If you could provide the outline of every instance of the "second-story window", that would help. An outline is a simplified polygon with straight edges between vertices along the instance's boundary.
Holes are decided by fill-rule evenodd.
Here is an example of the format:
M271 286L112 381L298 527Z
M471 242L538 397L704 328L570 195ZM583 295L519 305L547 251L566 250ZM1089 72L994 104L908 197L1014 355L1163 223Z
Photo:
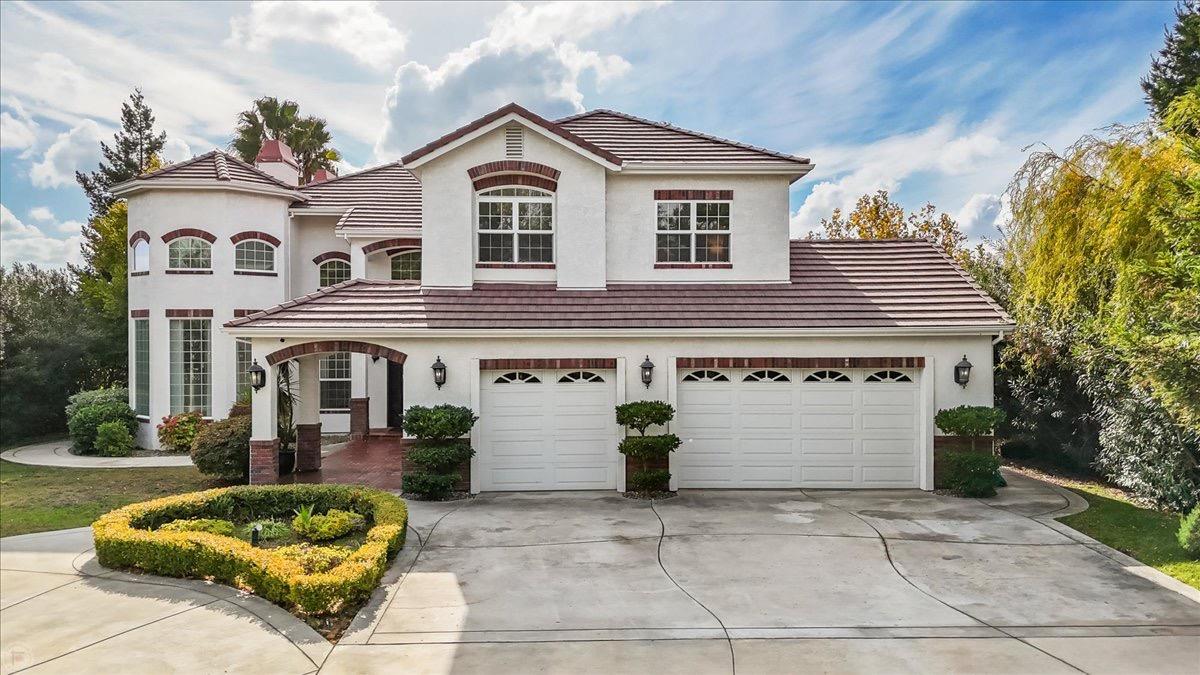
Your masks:
M138 240L133 247L132 265L130 271L133 272L144 272L149 271L149 265L150 245L148 241L142 240Z
M665 263L687 263L730 262L730 202L680 201L659 201L657 205L656 262Z
M421 277L421 250L400 253L392 257L390 261L391 271L391 279L403 281L420 281Z
M537 189L518 187L509 187L486 191L478 194L478 262L519 263L554 263L553 233L554 229L552 194Z
M183 237L170 242L168 246L168 269L211 269L211 245L204 240L194 237Z
M245 240L235 245L235 270L242 271L273 272L275 268L275 249L271 244L260 240Z
M349 263L341 260L330 260L321 264L319 268L319 284L322 288L330 286L346 281L350 280L351 269Z

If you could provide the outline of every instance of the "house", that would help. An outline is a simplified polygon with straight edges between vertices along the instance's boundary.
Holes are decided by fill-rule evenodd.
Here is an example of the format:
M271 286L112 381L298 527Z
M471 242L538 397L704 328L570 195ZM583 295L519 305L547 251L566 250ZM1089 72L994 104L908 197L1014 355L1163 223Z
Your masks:
M673 488L891 487L932 489L936 410L965 404L992 405L993 344L1013 322L945 253L924 240L833 241L789 240L789 187L813 168L808 160L602 109L552 122L512 103L444 136L390 164L301 186L290 150L277 140L266 143L254 166L215 151L140 177L113 190L129 202L130 391L143 445L154 446L154 422L168 413L190 410L221 418L239 395L249 393L248 367L257 362L272 382L284 364L299 378L298 469L320 466L320 433L345 432L359 438L400 427L406 406L452 403L475 409L471 490L623 490L626 475L613 406L629 400L666 399L679 411L671 429L685 441L671 459ZM253 391L252 482L274 482L276 474L275 386ZM954 375L961 361L974 365L967 383Z

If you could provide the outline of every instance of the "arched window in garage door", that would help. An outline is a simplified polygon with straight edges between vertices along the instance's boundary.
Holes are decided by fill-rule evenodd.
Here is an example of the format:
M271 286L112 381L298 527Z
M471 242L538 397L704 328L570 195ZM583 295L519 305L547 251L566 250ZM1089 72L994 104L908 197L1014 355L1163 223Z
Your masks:
M758 370L750 373L745 376L743 382L790 382L790 378L786 375L778 371L772 370Z
M729 382L729 378L721 372L712 370L698 370L690 373L683 377L681 381L688 382Z
M494 381L495 384L527 383L532 384L541 382L540 379L531 373L525 372L510 372L499 376Z
M867 376L864 381L867 383L885 383L912 382L911 378L907 375L901 372L892 370L884 370L882 371L877 371Z
M840 371L832 370L817 370L805 377L804 382L809 383L846 383L851 382L850 377Z
M558 383L603 383L604 379L598 374L588 371L573 371L566 374L559 378Z

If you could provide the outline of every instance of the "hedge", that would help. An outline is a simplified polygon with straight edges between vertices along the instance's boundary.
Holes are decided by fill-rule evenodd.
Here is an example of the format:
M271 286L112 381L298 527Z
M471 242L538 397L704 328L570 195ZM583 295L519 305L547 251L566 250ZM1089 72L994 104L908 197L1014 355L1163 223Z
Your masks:
M195 492L133 504L102 515L92 526L97 556L102 565L113 568L132 568L164 576L212 579L245 589L298 613L313 615L335 613L347 604L365 601L378 584L389 563L405 542L408 512L403 500L380 490L344 485L287 485L283 486L239 486ZM157 530L159 526L176 520L206 518L244 520L284 516L305 505L312 505L317 513L335 509L351 510L367 517L373 523L363 544L328 572L307 574L298 561L235 538L205 532Z

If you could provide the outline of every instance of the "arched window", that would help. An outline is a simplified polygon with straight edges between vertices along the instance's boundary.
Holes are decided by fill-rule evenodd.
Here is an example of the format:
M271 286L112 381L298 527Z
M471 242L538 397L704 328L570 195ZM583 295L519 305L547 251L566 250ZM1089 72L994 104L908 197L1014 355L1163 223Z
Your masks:
M478 261L484 263L554 263L553 227L553 194L538 189L523 187L505 187L480 192L477 197Z
M196 237L181 237L171 241L168 246L168 269L211 269L211 246L208 242Z
M685 376L682 381L687 382L729 382L728 377L721 372L710 370L698 370L690 373Z
M391 279L403 281L420 281L421 277L421 251L417 250L395 254L391 259Z
M133 246L132 264L130 270L132 272L145 272L149 271L149 264L150 246L148 241L139 239Z
M558 383L603 383L604 381L602 377L594 372L586 371L573 371L565 374L559 378Z
M772 370L759 370L747 374L744 378L743 382L790 382L790 379L784 374L780 372Z
M540 379L531 373L525 372L509 372L498 377L494 380L494 384L524 383L528 383L532 384L541 382Z
M805 377L804 382L809 383L844 383L852 381L847 375L839 371L833 370L817 370Z
M235 247L235 271L271 272L275 271L275 248L267 242L260 240L252 239L239 242Z
M875 372L867 376L864 381L868 383L887 383L912 382L911 378L907 375L901 372L892 370L885 370Z
M351 268L348 262L334 259L321 263L319 269L319 286L323 288L347 281L350 279Z

